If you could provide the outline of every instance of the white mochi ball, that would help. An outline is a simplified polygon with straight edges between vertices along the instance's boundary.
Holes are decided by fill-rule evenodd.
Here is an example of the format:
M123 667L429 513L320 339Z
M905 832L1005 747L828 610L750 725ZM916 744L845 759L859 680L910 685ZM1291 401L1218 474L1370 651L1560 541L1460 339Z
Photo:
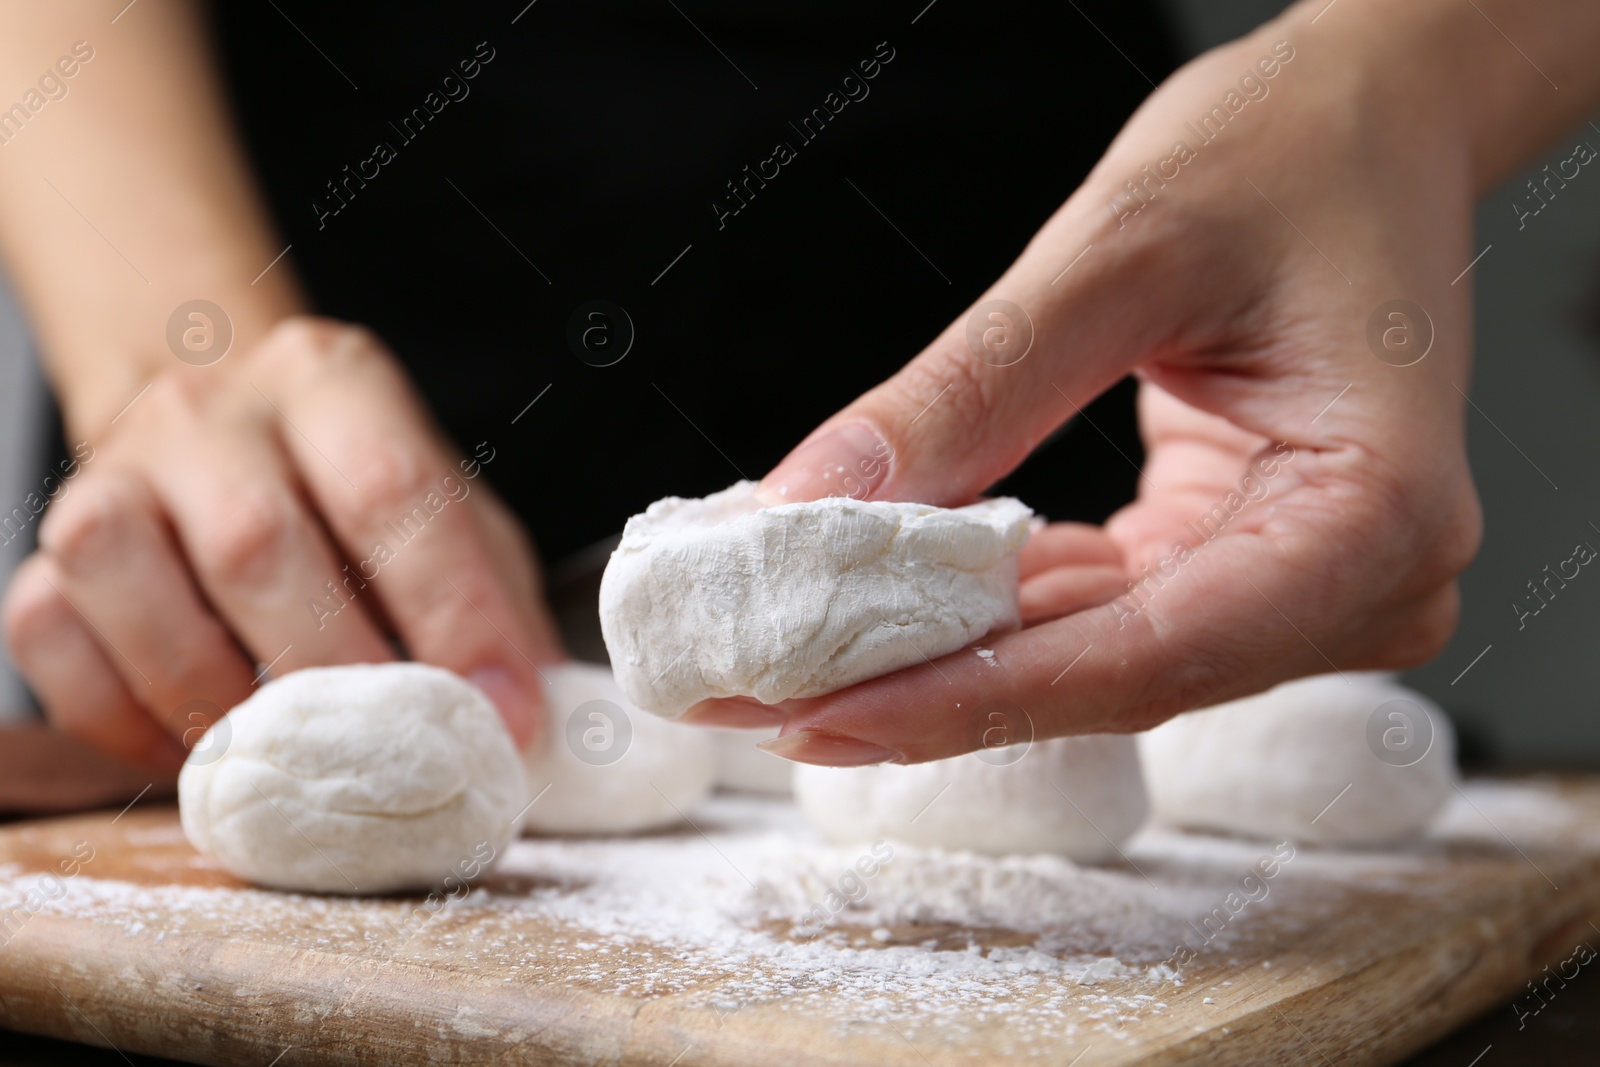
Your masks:
M519 755L493 704L476 688L449 671L413 662L303 669L271 681L213 725L189 757L178 779L181 823L191 845L232 874L263 885L294 890L346 893L380 893L433 886L484 866L483 856L500 854L515 835L514 821L528 796Z
M1009 747L907 766L894 764L844 769L799 765L794 779L796 799L812 828L832 842L847 843L889 838L916 845L999 855L1014 853L1057 853L1080 862L1106 861L1143 824L1148 810L1135 740L1127 735L1092 735L1035 742L1023 752Z
M530 798L537 797L523 818L524 831L553 834L620 834L656 829L681 823L711 792L717 768L711 738L697 727L668 722L640 710L622 694L608 668L592 664L572 663L543 667L548 725L525 755Z
M793 779L796 763L773 755L757 747L759 743L777 736L779 727L753 729L703 728L710 734L716 759L716 783L719 789L787 796L793 793Z
M993 499L959 509L837 498L762 508L754 496L755 483L745 482L703 499L666 498L630 519L603 575L599 598L602 632L620 687L638 706L671 718L708 697L751 696L765 703L823 694L955 651L994 630L1018 626L1016 554L1028 537L1031 511L1013 498Z
M1156 819L1174 826L1317 844L1382 843L1419 835L1447 803L1457 780L1454 731L1444 711L1423 695L1399 685L1386 674L1350 673L1294 680L1259 695L1178 716L1139 738Z

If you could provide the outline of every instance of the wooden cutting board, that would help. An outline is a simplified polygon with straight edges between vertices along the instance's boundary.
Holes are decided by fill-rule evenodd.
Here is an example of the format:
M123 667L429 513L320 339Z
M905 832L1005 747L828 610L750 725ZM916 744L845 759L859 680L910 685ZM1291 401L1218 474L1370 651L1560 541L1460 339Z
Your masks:
M1101 974L1014 964L955 981L939 969L957 954L1024 952L1040 933L910 922L871 931L842 920L828 936L858 953L806 980L762 984L762 961L707 966L714 952L685 951L681 941L617 937L608 920L592 929L559 909L631 855L666 878L684 864L716 854L744 866L746 842L796 831L788 804L746 801L697 813L695 827L664 837L581 845L519 845L484 885L493 907L470 896L397 941L392 934L421 899L304 897L248 889L197 856L181 838L173 807L144 802L129 810L0 826L0 905L15 907L26 887L45 887L55 898L0 931L0 1027L210 1064L730 1064L930 1065L1021 1060L1087 1067L1114 1064L1392 1064L1481 1012L1507 1002L1546 966L1570 968L1576 944L1600 945L1600 781L1477 782L1467 787L1429 840L1399 849L1348 854L1300 849L1265 900L1247 905L1224 936L1172 976L1138 963ZM1171 892L1175 901L1207 900L1248 870L1237 862L1268 847L1158 831L1135 840L1125 862L1092 875L1098 893L1125 883L1129 897ZM1101 928L1073 947L1074 931L1054 931L1056 948L1148 962L1162 949ZM864 987L858 962L893 946L895 967ZM902 849L900 876L954 861Z

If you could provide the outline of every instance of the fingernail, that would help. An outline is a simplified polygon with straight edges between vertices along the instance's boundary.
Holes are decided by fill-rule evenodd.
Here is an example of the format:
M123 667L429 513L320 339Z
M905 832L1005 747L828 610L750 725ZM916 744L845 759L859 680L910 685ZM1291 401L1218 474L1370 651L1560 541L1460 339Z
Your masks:
M877 764L899 759L899 754L889 749L851 737L815 730L803 729L798 731L759 743L756 747L773 755L799 762L832 767L853 767Z
M761 704L753 699L739 698L710 698L693 705L679 717L678 722L700 726L712 726L742 728L757 728L779 726L788 719L786 713L775 707Z
M865 421L842 424L801 445L764 478L757 491L757 498L769 506L792 502L814 500L832 496L845 496L860 500L868 498L887 476L893 451L878 431Z
M518 748L525 748L537 733L533 698L511 673L502 667L492 666L477 669L467 676L467 680L484 692L499 711Z

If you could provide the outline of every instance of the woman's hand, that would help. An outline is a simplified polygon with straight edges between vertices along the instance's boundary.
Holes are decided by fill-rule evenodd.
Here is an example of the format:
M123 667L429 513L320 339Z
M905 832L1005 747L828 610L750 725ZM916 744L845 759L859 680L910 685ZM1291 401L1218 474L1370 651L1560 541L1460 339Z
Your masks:
M42 520L39 550L21 566L6 595L5 624L12 653L56 726L118 757L165 770L176 766L214 717L250 694L267 664L276 675L305 666L393 660L395 637L412 657L460 672L489 693L519 744L530 740L542 698L536 664L561 657L553 626L542 606L534 558L521 528L480 475L494 455L489 442L464 459L441 437L393 356L365 329L297 316L285 321L250 351L201 368L173 361L91 446Z
M0 40L0 70L24 83L67 46L79 62L55 67L72 80L70 104L53 106L46 127L9 142L0 176L0 247L58 396L77 465L42 520L40 549L15 575L3 608L12 654L56 725L117 757L173 770L215 716L252 692L264 664L277 674L300 666L393 659L395 637L413 657L465 673L494 698L518 742L530 739L541 694L534 663L560 654L539 599L537 573L522 531L478 475L494 454L491 441L465 460L443 441L394 359L366 331L298 315L306 306L285 241L274 233L231 122L200 7L194 0L139 6L115 27L114 44L79 39L117 14L98 0L65 0L14 11ZM196 299L226 310L234 351L205 367L182 362L170 331Z
M933 760L977 748L998 710L1019 737L1143 730L1182 710L1251 693L1299 674L1415 666L1442 650L1458 615L1456 577L1476 553L1482 520L1465 456L1463 417L1471 340L1470 285L1455 283L1473 256L1474 144L1441 72L1376 40L1302 8L1253 36L1205 55L1175 75L1135 115L1092 174L983 298L900 372L822 425L763 481L773 502L839 494L955 505L973 500L1105 388L1132 371L1141 378L1139 412L1147 453L1137 499L1098 530L1058 525L1039 533L1023 558L1023 630L985 639L992 663L966 650L829 695L779 706L787 721L771 751L802 761L836 764ZM748 705L698 707L697 721L751 718Z

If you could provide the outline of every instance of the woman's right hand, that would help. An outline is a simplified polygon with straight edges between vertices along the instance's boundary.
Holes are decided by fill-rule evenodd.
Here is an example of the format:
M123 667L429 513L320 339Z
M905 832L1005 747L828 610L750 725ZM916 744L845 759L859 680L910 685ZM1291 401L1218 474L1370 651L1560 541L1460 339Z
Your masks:
M275 676L299 667L395 659L395 637L413 658L455 670L491 696L519 745L531 740L542 701L537 664L563 658L553 624L542 604L537 566L522 527L479 475L494 453L487 441L465 459L441 436L400 366L377 338L357 326L299 316L285 320L249 351L206 367L179 364L157 374L103 434L75 448L76 466L42 519L38 549L18 570L4 598L4 624L12 655L56 726L115 756L162 770L174 769L213 719L251 693L268 665Z

